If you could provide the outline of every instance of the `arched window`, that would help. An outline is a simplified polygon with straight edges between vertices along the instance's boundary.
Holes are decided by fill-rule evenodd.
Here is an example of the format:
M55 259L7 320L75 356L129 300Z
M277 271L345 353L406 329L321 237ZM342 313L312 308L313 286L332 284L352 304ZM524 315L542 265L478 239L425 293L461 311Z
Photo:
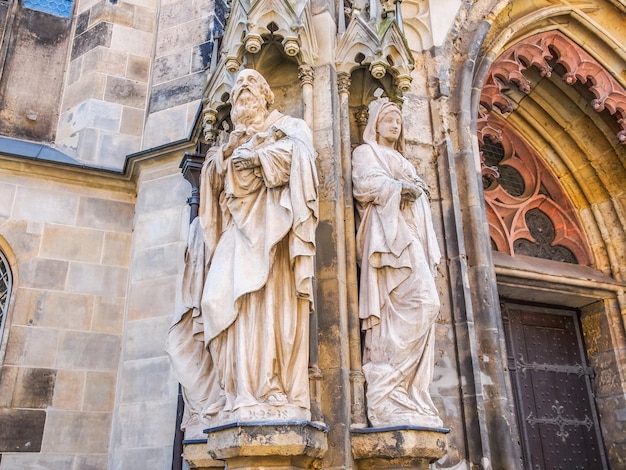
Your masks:
M2 340L9 304L12 285L12 277L8 261L2 252L0 250L0 341Z

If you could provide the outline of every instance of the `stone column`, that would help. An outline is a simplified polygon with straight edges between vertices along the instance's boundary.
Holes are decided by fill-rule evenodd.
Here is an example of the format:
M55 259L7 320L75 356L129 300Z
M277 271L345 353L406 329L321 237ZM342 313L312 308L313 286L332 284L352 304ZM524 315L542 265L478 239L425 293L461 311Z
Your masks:
M314 73L313 69L310 65L304 64L299 67L299 78L301 83L304 106L304 116L303 118L309 127L313 127L313 85Z
M341 160L343 187L345 225L344 230L345 240L346 280L349 340L351 400L351 427L363 427L367 426L364 401L364 378L361 368L361 353L360 330L358 311L358 288L357 284L354 207L352 188L351 156L352 150L350 136L349 100L350 77L347 73L339 73L337 78L340 106Z
M311 409L311 417L312 421L323 421L320 399L321 395L321 386L322 374L319 366L318 345L318 332L317 311L313 311L310 316L309 345L310 352L309 359L309 374ZM309 127L313 128L313 92L314 70L309 64L304 64L299 67L299 72L298 76L301 84L304 107L304 114L303 118ZM315 305L317 309L318 303L316 298Z

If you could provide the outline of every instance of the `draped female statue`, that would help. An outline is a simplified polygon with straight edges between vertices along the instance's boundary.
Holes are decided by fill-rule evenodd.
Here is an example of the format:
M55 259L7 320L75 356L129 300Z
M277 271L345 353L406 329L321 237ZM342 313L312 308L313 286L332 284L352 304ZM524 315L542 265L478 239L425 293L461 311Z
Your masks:
M433 227L426 186L411 163L403 156L404 148L401 110L383 97L371 103L368 122L363 137L365 143L354 150L352 160L353 188L360 220L357 235L357 257L361 268L360 277L359 311L365 338L363 357L363 370L366 381L366 394L368 417L372 426L412 425L438 427L442 424L428 390L433 375L434 359L434 327L440 304L435 284L436 267L441 256Z

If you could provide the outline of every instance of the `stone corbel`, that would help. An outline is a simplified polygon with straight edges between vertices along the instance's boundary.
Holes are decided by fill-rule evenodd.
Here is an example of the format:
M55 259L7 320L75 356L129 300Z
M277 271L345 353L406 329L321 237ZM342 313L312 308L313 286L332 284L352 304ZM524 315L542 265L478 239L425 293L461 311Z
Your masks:
M406 469L423 470L428 470L431 463L443 457L447 452L447 437L448 429L440 428L395 427L387 428L351 430L352 449L353 455L358 464L360 470Z
M411 87L411 82L412 80L409 74L403 74L395 77L394 83L399 90L404 93L410 91Z
M252 54L256 54L256 53L260 52L261 48L263 44L263 39L261 35L257 33L249 33L245 39L245 47L246 51Z
M288 57L293 57L297 56L300 52L300 42L298 37L285 37L282 42L285 53Z
M237 57L231 56L226 58L225 65L226 70L230 73L233 74L237 73L237 72L240 68L242 64L242 61Z
M206 107L206 103L202 113L203 135L206 142L210 145L214 143L217 137L217 130L215 126L217 119L217 111L209 107Z
M381 58L378 58L370 63L369 69L372 76L376 79L380 80L386 75L389 65L387 61Z
M314 468L315 462L324 456L328 448L327 439L327 427L309 422L274 423L268 422L261 425L255 423L248 425L237 423L222 426L218 428L208 429L207 446L209 457L217 461L224 461L230 470L269 469L274 468L283 470L287 468L295 470Z

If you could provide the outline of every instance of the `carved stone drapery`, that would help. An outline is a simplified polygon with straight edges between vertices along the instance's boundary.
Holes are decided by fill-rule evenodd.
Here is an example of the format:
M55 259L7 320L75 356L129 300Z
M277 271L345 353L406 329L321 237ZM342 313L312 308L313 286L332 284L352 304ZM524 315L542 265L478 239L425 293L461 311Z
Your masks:
M181 425L195 439L201 428L245 421L272 420L311 420L308 379L309 357L309 315L313 307L315 238L318 214L316 159L310 130L302 120L267 109L274 101L274 95L264 77L255 70L244 70L237 75L233 96L232 121L235 128L224 145L214 146L207 154L207 164L201 165L201 155L187 155L183 163L184 176L191 182L199 206L197 221L190 228L181 289L183 299L168 334L167 348L175 373L182 386L188 415Z
M553 70L549 62L553 60L565 68L563 79L567 84L572 85L578 82L586 85L595 97L591 102L593 109L598 112L606 110L614 117L622 130L616 134L620 143L626 144L626 90L610 73L582 48L558 31L549 31L532 36L519 42L499 56L491 66L481 93L480 103L489 113L495 106L503 113L510 113L513 109L512 104L503 91L513 83L524 93L531 92L531 83L523 74L528 68L535 67L543 77L550 77Z

